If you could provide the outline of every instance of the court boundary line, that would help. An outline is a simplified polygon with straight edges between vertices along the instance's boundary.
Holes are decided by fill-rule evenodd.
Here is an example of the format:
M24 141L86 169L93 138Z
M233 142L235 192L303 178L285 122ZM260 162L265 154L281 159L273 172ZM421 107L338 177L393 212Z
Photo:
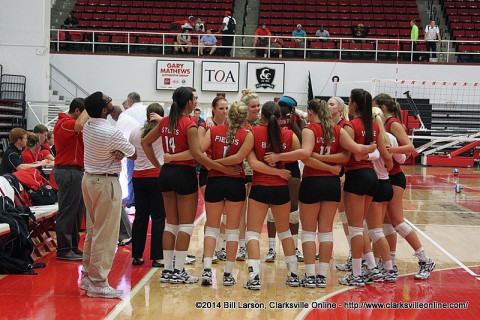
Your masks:
M103 319L105 320L112 320L116 318L131 302L131 301L138 293L148 282L159 269L153 268L135 285L125 299L122 299L122 301L116 305L114 309ZM206 215L205 209L196 219L194 222L194 226L195 228Z
M336 295L340 294L349 290L353 290L357 288L358 287L352 286L348 286L347 288L341 289L324 296L312 302L320 303ZM310 306L309 308L304 309L301 311L299 313L295 318L295 320L303 320L308 313L310 311L314 309ZM450 267L446 268L440 269L436 269L432 272L437 272L450 270L461 269L458 267ZM414 275L417 272L413 272L411 273L399 276L400 277L406 277ZM475 265L471 267L479 267L480 265ZM427 281L429 280L425 280L423 281ZM479 278L476 279L480 280Z
M440 245L424 232L421 230L407 219L405 218L404 220L418 233L419 233L438 249L448 257L456 263L468 273L478 279L479 276L459 260Z

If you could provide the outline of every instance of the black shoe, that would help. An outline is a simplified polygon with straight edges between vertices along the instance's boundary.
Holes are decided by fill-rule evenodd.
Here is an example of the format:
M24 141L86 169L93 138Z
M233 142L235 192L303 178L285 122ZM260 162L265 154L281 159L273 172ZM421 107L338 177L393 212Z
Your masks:
M132 238L128 238L126 239L120 240L117 245L120 246L126 246L132 243Z
M152 267L155 268L164 268L164 264L162 263L156 262L158 261L153 260L152 263Z
M132 265L136 266L140 266L140 265L144 264L145 261L143 260L144 259L134 258L132 262Z
M83 256L83 251L81 249L77 248L72 248L71 251L76 254L79 255Z
M57 251L57 256L56 258L60 260L64 260L75 261L83 260L83 256L79 255L76 254L71 251L69 251L65 254L59 254Z

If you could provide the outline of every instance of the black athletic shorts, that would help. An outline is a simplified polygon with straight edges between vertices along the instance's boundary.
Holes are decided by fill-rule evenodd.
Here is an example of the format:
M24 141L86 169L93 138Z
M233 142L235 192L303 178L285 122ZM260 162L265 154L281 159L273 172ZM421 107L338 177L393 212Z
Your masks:
M225 200L235 202L245 201L246 195L246 190L245 186L244 179L240 178L226 177L212 177L207 180L205 195L205 201L213 203L223 201Z
M207 183L207 179L208 171L207 169L202 167L200 170L198 177L199 177L199 186L201 187L206 185Z
M289 190L288 185L282 186L264 186L256 185L251 187L251 190L249 196L252 199L262 203L274 205L282 205L288 203L290 200Z
M198 191L198 182L195 167L183 165L176 165L164 164L160 173L160 186L161 192L168 192L173 191L180 195L186 195L194 193Z
M346 172L346 176L345 180L344 189L345 192L349 192L360 196L367 195L372 197L376 194L378 186L378 178L373 168L362 168L360 169L353 170Z
M301 175L298 161L294 161L296 162L289 163L285 163L285 169L290 171L291 173L291 177L294 178L301 178Z
M389 202L393 197L393 189L390 180L379 180L379 185L377 191L377 192L373 198L372 202Z
M300 185L299 194L299 201L305 204L311 204L323 201L339 202L341 197L340 177L336 176L319 176L317 177L309 177L303 178Z
M401 189L406 189L406 178L404 173L403 172L399 172L399 173L392 175L389 176L390 181L392 186L397 186L403 188Z

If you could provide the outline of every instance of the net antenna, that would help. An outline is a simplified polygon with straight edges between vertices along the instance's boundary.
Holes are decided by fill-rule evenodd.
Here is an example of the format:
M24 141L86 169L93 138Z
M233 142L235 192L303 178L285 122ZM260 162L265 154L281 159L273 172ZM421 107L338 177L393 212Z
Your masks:
M414 101L411 97L410 95L410 91L407 91L402 94L406 95L407 101L412 112L413 112L414 118L419 120L420 124L420 128L416 130L420 130L425 131L427 130L421 118L420 113Z

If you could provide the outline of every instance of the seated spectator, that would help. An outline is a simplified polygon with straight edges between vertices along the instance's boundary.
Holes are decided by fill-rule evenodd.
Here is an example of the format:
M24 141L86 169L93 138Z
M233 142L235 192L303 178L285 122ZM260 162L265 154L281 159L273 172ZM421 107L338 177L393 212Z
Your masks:
M73 28L78 27L78 19L74 16L74 12L72 11L71 11L67 18L64 21L63 26L67 27L68 28Z
M273 36L271 44L270 43L271 49L271 54L274 55L278 55L279 58L282 58L282 48L284 48L285 47L283 39L279 37L277 33L274 33Z
M294 37L294 41L298 44L299 47L304 47L305 45L305 37L307 36L306 32L302 29L302 25L298 23L295 30L293 30L292 35Z
M201 37L199 47L200 55L203 55L205 49L208 48L210 52L209 55L212 56L215 52L217 48L217 40L215 36L212 33L210 29L208 29L206 34Z
M174 52L177 54L179 50L183 53L184 52L186 47L188 53L190 53L192 49L192 45L190 31L192 29L189 24L186 24L182 25L182 30L183 32L178 34L174 43Z
M271 36L271 34L270 30L266 27L266 23L262 23L255 32L255 36L253 42L253 47L268 47L269 42L269 38L265 36ZM252 51L254 50L253 48Z
M351 26L352 38L358 39L365 38L366 38L370 29L371 28L366 27L361 23L359 23L359 24L355 26ZM355 40L354 41L355 43Z
M41 124L39 124L34 127L33 132L34 133L38 135L40 142L40 147L39 147L41 155L42 153L43 158L40 160L46 159L53 162L55 160L54 156L53 156L50 148L46 143L48 133L48 129L45 125Z
M28 164L43 160L44 158L40 151L40 141L38 135L28 132L27 135L27 141L26 146L22 152L22 157L24 164Z
M319 30L316 31L316 37L319 38L318 41L327 41L327 40L330 36L329 32L326 30L325 30L323 25L321 25L319 29Z
M55 37L55 41L56 39L59 43L59 48L61 49L70 50L70 43L66 43L66 42L71 41L71 37L70 32L66 31L67 27L63 25L61 27L62 30L58 32L58 33ZM55 44L55 50L57 47L56 42Z
M198 17L195 22L194 27L194 31L197 32L201 32L201 33L205 32L205 22L199 17Z
M54 143L54 136L53 131L49 131L47 134L46 146L47 145L48 145L53 156L55 157L56 155L56 149Z
M25 164L22 157L22 149L26 147L27 139L27 131L21 128L13 128L9 133L9 137L10 145L5 151L3 155L2 161L0 164L0 174L11 173L22 170L26 170L31 168L35 168L39 166L45 166L47 161L43 160L29 164Z
M187 19L175 21L173 24L174 26L174 30L178 30L176 29L187 27L192 30L194 29L195 21L195 20L194 16L190 15Z

